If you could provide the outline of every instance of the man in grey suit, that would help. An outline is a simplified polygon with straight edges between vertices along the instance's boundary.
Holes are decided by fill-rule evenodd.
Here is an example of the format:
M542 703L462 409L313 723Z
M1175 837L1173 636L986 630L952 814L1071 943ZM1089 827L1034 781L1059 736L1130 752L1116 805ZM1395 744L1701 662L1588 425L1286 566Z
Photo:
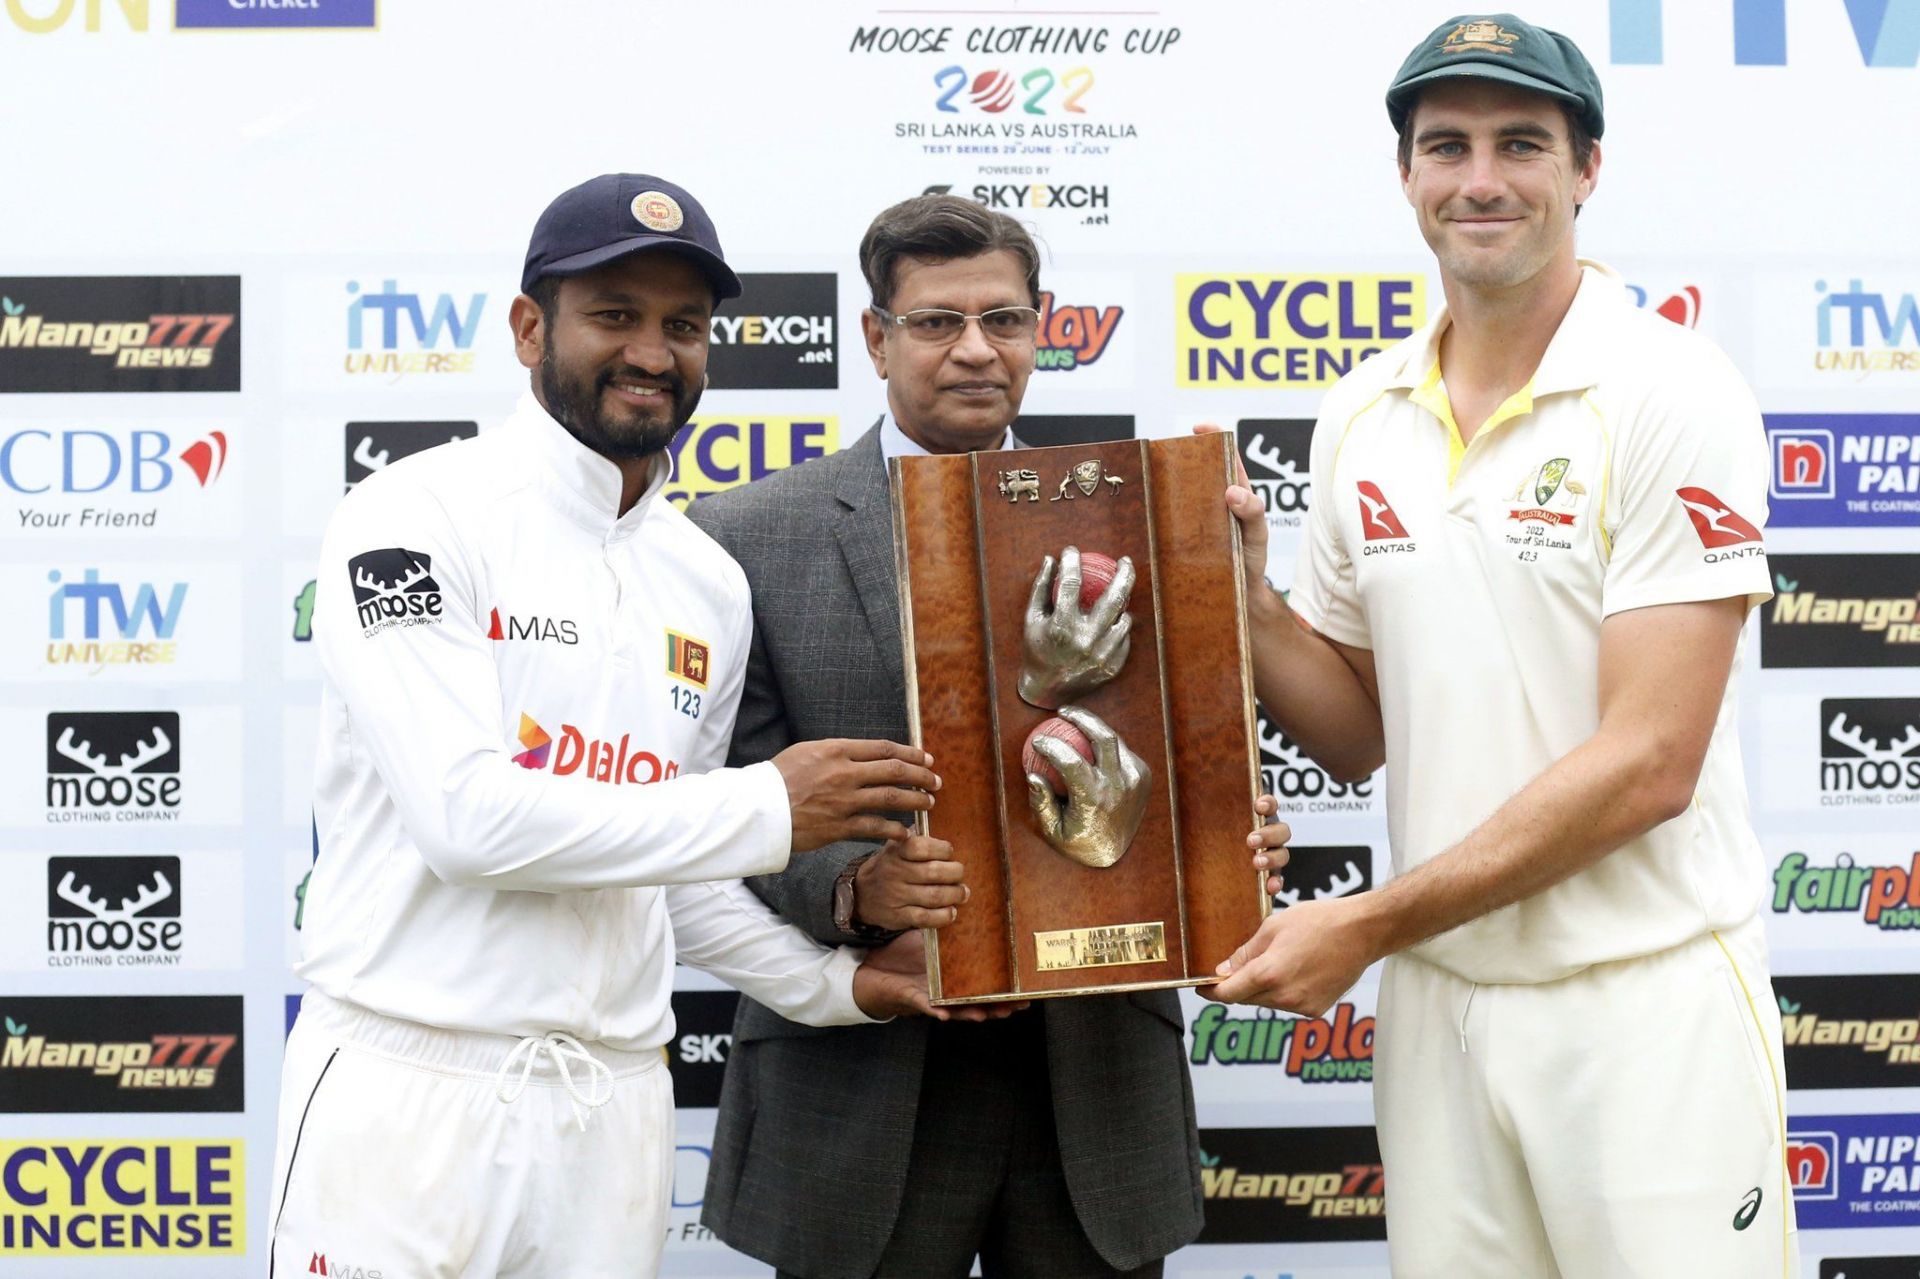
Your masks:
M925 1018L827 1030L800 1026L743 997L719 1111L703 1221L729 1244L797 1279L961 1279L978 1255L986 1276L1160 1276L1163 1256L1196 1237L1202 1221L1197 1138L1177 995L1162 991L1044 1001L999 1021L930 1023ZM764 760L793 742L828 737L906 737L907 725L886 458L1018 446L1008 433L1033 366L1039 293L1037 249L1018 222L953 196L921 196L882 212L859 250L873 305L861 318L869 353L887 389L888 414L846 451L696 503L689 514L745 568L754 596L754 641L729 763ZM906 929L952 922L968 895L947 844L918 838L884 844L843 842L749 885L780 913L826 943L873 943Z

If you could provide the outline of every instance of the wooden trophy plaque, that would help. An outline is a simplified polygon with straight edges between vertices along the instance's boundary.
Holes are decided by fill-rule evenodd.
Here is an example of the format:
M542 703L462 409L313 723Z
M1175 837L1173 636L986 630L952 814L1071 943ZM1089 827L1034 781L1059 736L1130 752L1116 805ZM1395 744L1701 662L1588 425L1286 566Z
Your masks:
M1203 984L1216 980L1214 968L1252 935L1271 907L1247 844L1260 785L1239 531L1221 496L1233 476L1233 436L1217 435L891 460L892 500L910 721L915 744L932 753L944 786L919 829L951 843L972 894L953 925L926 932L932 1002L946 1005ZM1118 590L1085 589L1075 612L1058 587L1075 557L1094 584L1110 563L1131 562L1123 660L1113 660ZM1068 747L1029 748L1029 734L1064 713L1075 722L1061 733ZM1103 638L1086 658L1072 636ZM1035 790L1027 778L1036 770L1052 784Z

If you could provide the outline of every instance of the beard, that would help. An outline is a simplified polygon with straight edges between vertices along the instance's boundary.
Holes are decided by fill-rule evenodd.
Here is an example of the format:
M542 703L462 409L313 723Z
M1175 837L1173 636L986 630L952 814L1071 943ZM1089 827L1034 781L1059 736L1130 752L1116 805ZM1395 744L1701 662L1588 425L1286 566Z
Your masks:
M585 446L610 460L642 460L663 452L695 412L705 385L691 387L675 373L651 374L629 366L604 369L595 374L577 374L560 366L549 328L539 371L544 402L551 415ZM631 380L663 387L670 407L664 422L645 415L647 410L636 409L623 419L604 413L605 391L617 380Z

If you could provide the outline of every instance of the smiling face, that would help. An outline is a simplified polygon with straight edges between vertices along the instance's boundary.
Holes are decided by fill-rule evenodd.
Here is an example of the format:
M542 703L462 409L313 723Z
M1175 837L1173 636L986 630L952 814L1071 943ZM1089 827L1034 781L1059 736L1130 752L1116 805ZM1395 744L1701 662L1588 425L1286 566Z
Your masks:
M1418 218L1422 234L1438 259L1444 281L1474 290L1501 291L1524 285L1555 264L1570 268L1574 259L1573 212L1590 196L1597 182L1601 154L1596 143L1584 171L1576 168L1565 113L1556 99L1500 82L1461 77L1440 81L1423 90L1408 125L1412 140L1409 162L1402 170L1403 189Z
M889 407L905 435L933 453L958 453L995 447L1016 415L1035 361L1032 336L1013 342L988 341L977 321L969 321L958 338L946 345L922 341L869 311L862 314L863 330L876 371L886 382ZM1023 263L1012 251L996 250L974 256L948 259L906 258L896 263L886 309L896 316L921 308L942 308L973 315L998 307L1034 305Z
M513 317L520 362L536 370L535 393L548 412L586 446L614 461L647 458L664 450L692 414L704 388L714 292L706 277L688 259L664 252L635 254L588 272L559 280L551 317L525 294L515 300Z

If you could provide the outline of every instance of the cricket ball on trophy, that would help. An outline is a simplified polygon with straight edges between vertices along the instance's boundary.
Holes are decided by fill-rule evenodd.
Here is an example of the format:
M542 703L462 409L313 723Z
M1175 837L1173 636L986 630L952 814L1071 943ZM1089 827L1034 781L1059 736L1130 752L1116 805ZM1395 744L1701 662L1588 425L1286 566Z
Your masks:
M1117 573L1118 565L1115 559L1100 552L1082 551L1080 555L1081 577L1079 600L1082 611L1090 610L1097 602ZM1052 595L1052 606L1059 607L1060 577L1056 569Z
M1028 735L1022 751L1022 766L1026 773L1039 775L1051 788L1056 795L1064 795L1068 792L1065 779L1050 761L1037 750L1035 743L1042 737L1057 738L1072 748L1090 763L1094 762L1094 750L1091 742L1081 730L1066 719L1056 716L1043 721Z

